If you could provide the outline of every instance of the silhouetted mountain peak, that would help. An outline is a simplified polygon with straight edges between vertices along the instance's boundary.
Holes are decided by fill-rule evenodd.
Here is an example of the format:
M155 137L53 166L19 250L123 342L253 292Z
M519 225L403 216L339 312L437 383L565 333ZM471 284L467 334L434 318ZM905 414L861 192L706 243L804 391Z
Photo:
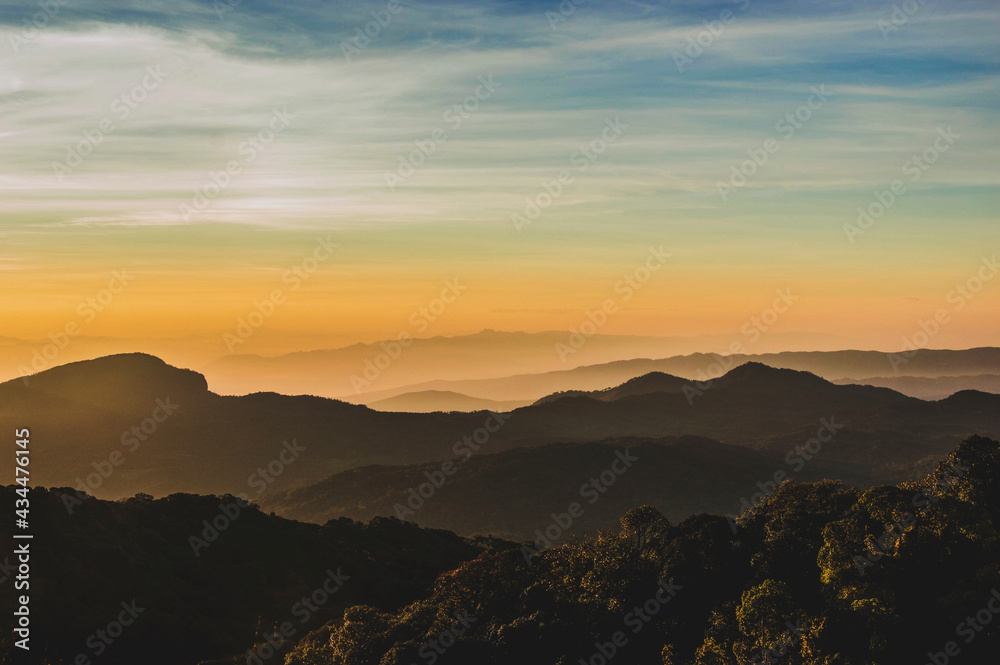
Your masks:
M755 377L766 376L774 376L786 373L799 373L791 370L776 368L757 361L748 361L741 364L727 372L725 376L742 378L751 376Z
M659 371L654 371L631 379L619 385L601 390L589 391L566 391L552 394L537 401L536 404L549 403L558 400L573 398L585 398L607 402L613 402L627 397L659 393L680 393L690 381Z
M991 409L996 407L996 395L977 390L968 389L966 390L961 390L944 399L940 400L939 403L951 406L971 407L976 408L982 407Z
M145 399L151 396L179 398L184 395L199 394L208 392L207 382L204 376L191 370L177 368L152 355L141 353L126 353L71 363L43 371L25 378L12 380L0 385L0 391L7 393L42 393L50 396L71 399L75 401L110 404L138 399Z
M680 392L684 386L690 383L688 380L659 371L653 371L630 380L620 385L600 392L606 393L611 399L619 399L626 396L660 392Z
M718 386L734 387L742 385L751 385L759 389L800 388L809 388L814 389L821 386L832 386L833 384L809 372L777 368L755 361L750 361L734 368L718 379Z

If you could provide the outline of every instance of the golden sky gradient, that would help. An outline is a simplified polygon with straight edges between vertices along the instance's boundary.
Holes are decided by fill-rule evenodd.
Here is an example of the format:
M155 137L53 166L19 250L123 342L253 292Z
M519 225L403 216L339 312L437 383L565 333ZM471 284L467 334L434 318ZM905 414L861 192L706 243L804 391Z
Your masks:
M442 13L440 8L412 6L365 49L346 58L340 44L366 16L360 8L292 9L273 22L266 7L243 6L223 19L196 3L168 13L146 7L140 24L125 9L89 14L68 9L50 25L0 52L0 273L5 363L25 363L41 342L76 324L79 353L161 345L205 360L236 352L271 354L413 336L460 335L488 328L513 331L569 331L610 297L617 306L600 333L684 337L737 336L786 289L799 299L762 331L775 344L792 332L801 347L897 349L937 313L948 320L924 341L932 349L997 344L1000 281L977 274L999 246L996 3L923 5L919 17L888 37L879 33L877 8L815 8L793 19L760 12L740 15L705 53L681 68L674 57L705 19L695 5L659 10L601 4L555 28L529 6L483 5ZM244 343L229 349L224 337L277 289L284 299ZM671 255L627 300L616 285L643 265L651 246ZM464 288L432 321L418 313L438 298L448 279ZM128 284L97 312L87 300L100 297L117 271L126 271ZM296 278L294 269L311 260L319 238L338 244L335 252ZM969 298L955 289L983 280Z

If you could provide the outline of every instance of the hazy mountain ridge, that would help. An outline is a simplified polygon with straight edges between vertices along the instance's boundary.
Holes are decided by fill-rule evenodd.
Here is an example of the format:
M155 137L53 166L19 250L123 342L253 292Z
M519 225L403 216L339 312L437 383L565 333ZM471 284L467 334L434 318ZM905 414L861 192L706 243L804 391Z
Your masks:
M178 491L206 493L247 493L253 498L298 485L319 482L333 474L368 465L407 465L446 460L461 454L455 446L496 417L488 413L388 413L325 398L264 393L228 398L209 392L199 375L169 366L150 356L129 354L75 364L0 385L0 426L32 428L34 473L41 484L79 487L102 497L129 496L141 491L163 496ZM993 435L1000 430L1000 396L971 392L938 402L924 402L886 389L853 385L838 386L808 374L748 364L699 389L699 394L668 392L626 394L608 402L584 396L567 396L513 410L483 446L483 454L562 442L583 443L627 437L658 439L691 435L781 455L815 435L823 419L834 419L839 427L834 443L824 450L822 462L842 469L841 476L883 482L908 478L942 454L952 442L974 433ZM172 413L159 423L152 419L163 415L161 404L171 404ZM291 460L285 448L293 443L299 451ZM269 464L279 473L266 473Z
M890 376L870 377L860 380L845 378L832 380L836 384L857 383L888 388L907 395L925 400L938 400L943 399L959 391L970 389L1000 395L1000 374L977 374L971 375L924 377L914 376Z
M131 354L75 363L31 376L26 384L21 378L0 385L0 420L5 426L30 428L34 442L33 463L39 483L77 487L119 450L124 459L107 478L94 477L99 483L92 493L111 498L143 492L166 495L177 491L254 493L247 478L280 456L285 441L304 447L301 465L297 458L268 484L268 490L312 477L317 480L332 472L375 461L418 461L446 450L441 438L457 439L482 424L482 417L460 414L455 416L379 413L364 407L325 398L258 393L239 397L223 397L208 391L202 375L174 368L150 356ZM168 406L166 417L160 403Z
M513 400L503 401L483 399L451 391L441 391L429 390L409 393L365 403L369 408L380 411L413 412L423 413L461 411L467 412L488 410L501 412L508 411L530 404L530 400Z
M564 512L570 502L579 502L585 511L571 529L574 536L614 528L621 514L637 505L651 505L676 522L699 512L740 513L742 500L760 491L757 482L771 482L777 470L802 481L815 480L844 472L820 461L810 464L796 453L790 465L782 454L747 449L696 437L682 437L668 440L618 439L587 443L559 443L474 456L459 464L450 475L441 476L441 462L404 466L370 466L336 474L319 483L278 492L261 503L267 508L290 518L319 523L341 517L363 520L379 515L394 515L427 527L447 529L462 534L488 534L511 539L530 539L536 529L546 527L553 513ZM614 461L618 452L624 452L636 462L611 485L598 492L587 488L588 480L598 478ZM418 494L421 487L430 492L429 482L441 483L426 500Z
M269 357L238 353L218 358L202 368L214 391L225 394L240 394L263 389L287 393L307 393L367 402L397 394L437 388L433 386L387 394L381 392L425 381L429 376L441 380L464 380L532 372L553 371L582 364L602 363L644 357L659 357L714 347L723 348L729 344L728 337L719 335L694 338L596 334L565 362L556 352L556 344L565 344L569 333L565 331L550 331L534 333L488 330L472 334L451 336L415 337L411 330L402 338L355 344L341 348L304 351ZM777 334L771 343L799 347L795 334ZM509 398L480 395L489 399L532 399L518 396ZM455 390L462 394L481 395L475 391Z
M629 380L617 386L593 391L567 391L554 393L537 400L536 404L549 402L567 397L587 397L601 401L613 401L629 396L663 392L681 393L685 387L689 387L691 382L688 380L661 372L654 371Z
M811 481L833 477L863 487L893 479L897 481L921 476L939 458L937 433L946 430L939 425L926 432L925 411L963 418L971 424L969 432L998 430L1000 397L966 390L938 403L927 403L884 388L856 385L839 386L806 372L777 369L752 361L737 367L689 399L678 391L691 385L683 379L663 374L649 374L604 391L552 395L516 413L543 421L568 437L611 432L608 423L633 423L633 429L713 432L721 439L740 442L744 448L689 436L671 440L613 440L594 443L565 443L476 456L447 479L425 503L412 493L441 468L441 462L400 467L368 467L330 477L318 484L292 489L271 497L266 504L278 512L300 519L321 522L341 515L363 520L377 514L411 514L414 522L467 534L484 533L523 538L532 531L528 526L540 522L575 496L575 486L601 469L602 456L597 452L634 445L642 448L646 459L622 482L629 487L624 497L609 491L606 499L580 521L580 529L612 528L619 513L630 505L650 504L675 521L699 512L736 512L741 499L756 493L777 475ZM775 437L783 422L821 407L827 412L799 436ZM819 450L804 454L800 447L823 429L823 422L831 425ZM762 437L742 436L739 430L764 433Z
M576 391L598 391L652 372L660 372L687 379L701 381L710 380L745 362L759 362L772 367L805 371L838 382L864 383L866 379L884 376L893 369L890 354L876 351L812 351L726 356L708 353L701 353L657 359L636 358L549 372L457 381L435 380L358 395L344 394L346 401L361 402L383 399L408 392L427 390L445 390L497 400L541 399L554 393ZM1000 374L1000 347L982 347L968 350L917 350L907 361L895 365L900 377L911 376L929 378L993 373Z

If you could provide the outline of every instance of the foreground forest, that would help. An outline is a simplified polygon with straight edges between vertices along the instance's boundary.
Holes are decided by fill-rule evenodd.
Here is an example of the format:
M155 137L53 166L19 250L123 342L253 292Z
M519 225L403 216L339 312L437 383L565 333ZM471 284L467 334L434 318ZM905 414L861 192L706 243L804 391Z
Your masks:
M359 605L304 640L286 661L290 665L401 665L411 663L565 665L580 663L738 665L784 661L790 665L848 665L931 662L941 665L959 653L966 664L996 662L1000 646L1000 538L1000 443L979 436L967 439L923 481L880 487L861 492L830 480L807 485L787 482L738 519L706 515L693 516L674 527L651 508L636 508L622 517L620 531L534 553L535 547L485 553L438 579L430 596L393 613Z
M737 665L778 662L794 665L853 665L944 662L960 653L963 663L995 662L1000 645L1000 505L1000 442L971 436L921 481L860 491L838 482L784 483L739 517L700 514L673 525L652 507L637 507L622 516L620 530L586 538L568 532L531 543L465 539L382 517L367 525L341 518L322 526L293 522L247 507L212 539L204 538L203 520L214 522L229 498L176 495L156 501L144 496L116 502L88 499L76 506L74 492L52 488L33 494L47 536L37 551L37 645L34 662L58 665L71 662L332 665L488 664L567 665L582 663ZM143 611L118 639L96 651L92 634L134 598ZM11 662L9 641L0 649ZM310 609L308 598L324 600Z
M450 532L423 529L391 518L378 518L367 524L337 519L324 526L296 522L269 515L229 494L221 497L176 494L156 501L146 494L114 502L89 498L82 500L69 488L32 489L32 539L30 581L32 628L30 654L15 650L22 660L15 660L9 625L18 595L14 590L17 555L0 556L0 611L6 620L0 639L0 663L181 665L227 656L249 649L271 623L289 621L295 628L284 644L293 644L310 630L342 615L345 607L370 602L384 608L396 608L424 596L437 576L478 555L490 542L463 539ZM0 489L5 504L14 506L14 485ZM11 543L10 523L2 523L0 537Z

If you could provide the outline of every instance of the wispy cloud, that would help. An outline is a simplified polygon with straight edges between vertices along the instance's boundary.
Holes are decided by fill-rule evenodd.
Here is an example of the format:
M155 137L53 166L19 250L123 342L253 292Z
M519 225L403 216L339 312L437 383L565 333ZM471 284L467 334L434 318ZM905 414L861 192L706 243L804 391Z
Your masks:
M612 200L631 164L660 162L664 191L711 191L718 173L812 84L827 83L838 91L837 107L799 139L793 168L810 187L838 188L873 177L865 152L905 154L917 138L942 123L960 124L973 135L965 167L934 172L940 182L983 185L982 166L997 155L997 140L987 103L997 96L996 9L984 4L926 8L887 44L875 26L888 9L874 2L850 11L848 5L812 6L795 19L775 14L773 5L752 6L726 29L688 72L677 73L671 57L702 24L733 3L659 5L594 3L553 31L540 4L406 4L401 14L349 63L339 46L382 5L243 3L221 17L206 4L178 2L104 4L80 1L54 18L49 26L0 60L0 101L4 189L29 212L36 209L29 192L40 192L52 206L94 210L64 220L76 224L162 224L208 175L238 156L241 141L259 131L274 108L289 108L296 118L285 134L258 157L199 221L254 221L254 217L292 218L304 207L313 215L427 218L476 199L502 201L536 185L539 172L564 160L607 114L628 111L634 123L627 143L615 148L588 183L589 201ZM505 85L389 204L382 193L383 175L399 154L437 125L448 106L466 97L478 76L493 74ZM76 167L57 182L55 173L87 137L103 135ZM165 79L139 101L122 98L141 85L149 67L161 68ZM26 6L8 4L1 12L15 35ZM850 131L852 151L836 150L836 134ZM111 199L119 209L115 214L95 214ZM150 198L167 206L159 212L147 210Z

